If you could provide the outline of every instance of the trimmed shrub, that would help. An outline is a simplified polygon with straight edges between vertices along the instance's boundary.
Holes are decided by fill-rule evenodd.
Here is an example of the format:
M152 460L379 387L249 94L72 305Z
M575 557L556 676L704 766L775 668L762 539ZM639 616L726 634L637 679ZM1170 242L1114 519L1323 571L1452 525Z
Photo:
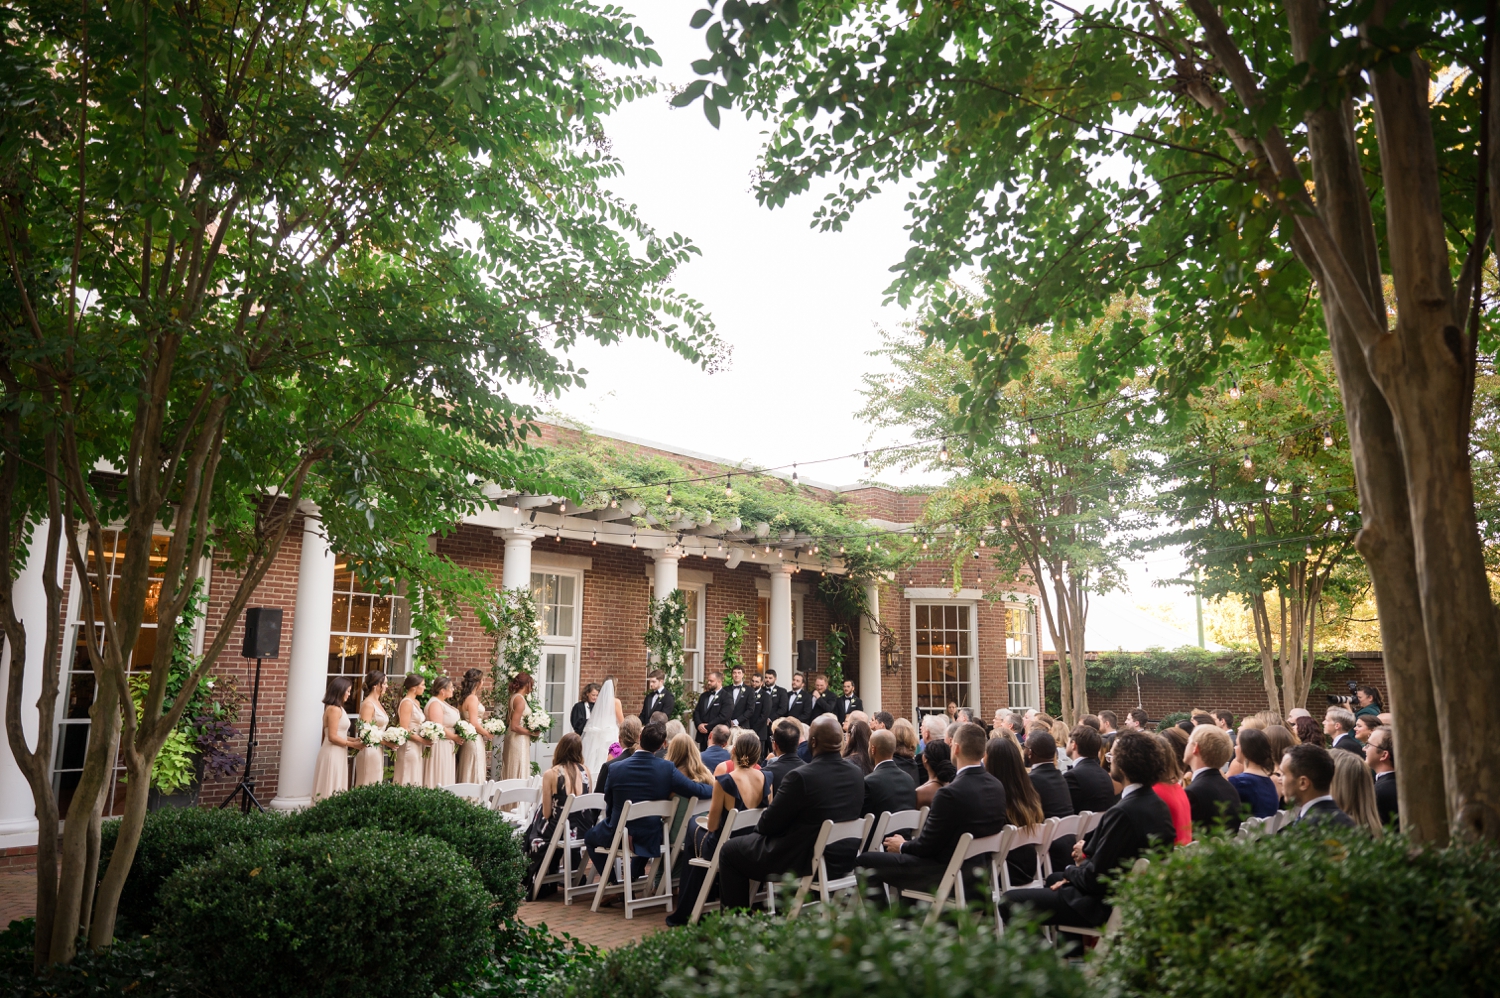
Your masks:
M222 844L252 841L275 836L286 828L286 818L281 814L253 811L247 816L234 809L167 808L147 813L135 856L120 899L119 916L123 923L121 928L143 933L151 932L160 915L157 898L162 885L179 867L205 859ZM104 822L101 831L100 878L107 869L119 829L119 820Z
M33 946L35 938L35 918L13 921L0 935L0 995L4 998L122 998L175 998L195 995L191 986L160 953L157 941L149 936L119 940L108 951L96 954L81 945L73 963L52 965L39 977L32 973Z
M449 844L436 839L384 831L361 830L228 844L204 861L177 871L161 889L159 937L200 992L222 998L344 998L352 993L369 998L425 996L441 985L472 978L490 954L493 938L490 894Z
M513 920L497 929L494 957L471 978L443 988L439 993L440 998L487 998L499 994L511 998L543 998L568 975L582 972L601 958L601 950L564 933L555 935L544 926L532 926Z
M1179 850L1140 876L1127 878L1118 888L1123 928L1103 967L1125 994L1191 998L1256 995L1296 995L1306 998L1388 995L1465 996L1500 993L1500 854L1486 846L1416 850L1400 835L1374 840L1362 831L1294 826L1277 835L1248 842L1209 839L1189 850Z
M1065 962L1033 932L1009 932L998 941L988 920L927 927L889 912L844 911L832 919L777 920L763 915L712 916L695 927L664 931L608 954L600 963L554 991L554 998L785 998L812 995L822 998L868 998L872 995L898 995L909 998L1083 998L1088 992L1083 974Z
M327 799L292 817L287 824L289 834L338 832L347 829L375 829L434 837L448 843L473 867L496 902L496 921L513 919L523 895L522 878L527 867L518 832L501 815L440 789L380 784L355 788Z

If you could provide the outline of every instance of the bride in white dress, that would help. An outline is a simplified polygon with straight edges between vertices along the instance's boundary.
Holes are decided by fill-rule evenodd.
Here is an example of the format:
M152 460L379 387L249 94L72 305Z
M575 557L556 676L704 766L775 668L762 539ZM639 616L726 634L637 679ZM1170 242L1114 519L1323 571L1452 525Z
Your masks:
M593 780L597 780L599 770L608 759L610 747L618 742L620 725L623 721L623 710L615 694L613 677L605 680L583 731L583 753L585 767Z

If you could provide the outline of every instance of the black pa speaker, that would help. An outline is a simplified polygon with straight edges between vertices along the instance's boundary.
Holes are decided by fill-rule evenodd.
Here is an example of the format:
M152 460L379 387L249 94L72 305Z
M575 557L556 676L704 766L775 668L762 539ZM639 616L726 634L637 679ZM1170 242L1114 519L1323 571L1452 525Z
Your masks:
M245 636L242 651L242 657L259 659L264 658L274 659L278 657L283 615L282 608L247 608L245 615Z
M810 675L818 670L818 642L814 639L797 640L797 671Z

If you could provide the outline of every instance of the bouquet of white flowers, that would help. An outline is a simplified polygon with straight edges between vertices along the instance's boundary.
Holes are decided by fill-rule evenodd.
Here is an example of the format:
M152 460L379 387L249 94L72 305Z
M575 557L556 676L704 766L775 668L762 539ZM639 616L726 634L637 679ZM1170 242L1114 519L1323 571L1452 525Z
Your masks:
M533 740L539 739L551 726L552 719L550 714L539 708L533 707L527 711L523 718L522 724L530 733Z
M455 723L454 727L455 733L459 740L467 742L472 741L477 737L477 731L473 725L469 722L464 720L460 720Z
M407 728L397 725L393 725L383 729L383 737L385 741L395 747L399 747L407 743L410 733Z
M359 738L366 747L379 747L385 739L383 729L371 721L361 721L359 725Z
M496 717L486 719L481 722L480 726L482 730L491 735L500 735L505 731L506 727L504 719Z
M445 738L445 731L442 725L434 721L429 720L422 723L419 728L419 733L421 737L430 741L437 741Z

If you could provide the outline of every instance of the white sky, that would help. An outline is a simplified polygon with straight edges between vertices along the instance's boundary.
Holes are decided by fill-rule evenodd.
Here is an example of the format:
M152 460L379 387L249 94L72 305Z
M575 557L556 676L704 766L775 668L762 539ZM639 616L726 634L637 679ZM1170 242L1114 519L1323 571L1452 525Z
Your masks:
M567 392L557 406L563 413L592 426L724 458L775 466L797 461L805 478L840 485L854 484L865 475L860 459L812 465L808 462L871 447L871 428L854 417L861 404L861 376L884 367L867 353L879 345L878 327L893 328L908 317L898 307L881 305L891 266L905 256L905 188L891 188L859 209L841 233L815 231L808 223L822 195L815 190L774 211L759 206L749 188L765 125L727 110L717 131L707 123L698 105L674 110L663 93L628 105L611 117L605 127L626 172L610 186L660 232L679 232L696 243L703 255L678 272L677 287L703 303L734 352L730 368L710 376L654 342L630 340L608 348L589 343L574 351L573 360L589 371L586 387ZM702 32L687 27L701 0L621 0L654 42L665 64L652 72L663 85L684 85L696 78L689 63L705 53ZM1162 552L1130 568L1132 596L1110 602L1172 602L1180 627L1193 628L1193 604L1177 590L1152 590L1149 582L1177 572L1179 559ZM916 485L925 479L890 472L886 481ZM872 443L894 443L909 438L884 430Z

